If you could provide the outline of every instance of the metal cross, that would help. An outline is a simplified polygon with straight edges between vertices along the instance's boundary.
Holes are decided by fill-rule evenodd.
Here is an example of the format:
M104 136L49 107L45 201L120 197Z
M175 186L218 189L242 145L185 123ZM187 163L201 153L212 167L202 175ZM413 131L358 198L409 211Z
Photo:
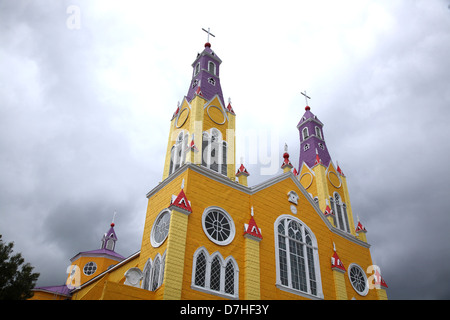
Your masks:
M307 95L306 96L306 91L300 93L304 96L305 96L306 107L307 105L308 107L308 99L312 99Z
M207 39L208 44L209 42L209 37L210 35L214 37L216 36L214 35L210 32L210 28L207 29L209 30L207 30L203 28L201 29L206 32L208 34Z

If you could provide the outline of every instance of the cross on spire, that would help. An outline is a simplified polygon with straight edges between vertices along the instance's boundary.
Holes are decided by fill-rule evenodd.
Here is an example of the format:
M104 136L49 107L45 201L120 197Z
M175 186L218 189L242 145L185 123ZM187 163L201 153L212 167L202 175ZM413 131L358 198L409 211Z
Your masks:
M210 28L207 29L209 30L207 30L203 28L201 29L206 32L208 34L207 37L207 43L209 43L209 37L210 35L214 37L216 36L214 35L210 32Z
M312 99L306 94L306 91L300 93L305 97L306 106L308 106L308 99Z

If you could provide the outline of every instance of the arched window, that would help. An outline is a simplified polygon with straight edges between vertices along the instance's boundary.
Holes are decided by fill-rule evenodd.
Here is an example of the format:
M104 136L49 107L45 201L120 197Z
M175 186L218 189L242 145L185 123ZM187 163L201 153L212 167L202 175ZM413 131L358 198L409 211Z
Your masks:
M185 163L186 151L187 153L188 147L188 137L189 135L183 131L181 131L178 135L174 146L172 147L171 152L170 165L169 170L169 174L173 173L174 172Z
M211 61L209 61L208 66L208 71L213 74L216 75L216 65Z
M200 63L197 63L197 64L194 71L194 76L198 74L200 69Z
M152 262L151 258L149 258L146 263L144 267L143 276L142 288L146 290L150 290L150 283L152 267Z
M113 251L114 249L114 245L115 243L113 239L108 239L106 243L106 249Z
M165 251L162 257L158 252L152 264L152 260L150 257L147 261L144 268L143 275L142 288L147 290L154 291L160 287L163 283L166 252Z
M227 176L227 143L222 140L222 134L216 128L212 128L210 134L207 132L203 132L202 151L202 165L214 171L222 174Z
M275 234L277 279L276 286L280 289L308 297L323 298L321 286L320 272L317 242L314 235L308 227L298 219L289 215L282 215L275 221Z
M337 228L344 231L349 232L350 232L347 210L346 211L346 206L341 200L341 199L340 195L336 192L334 194L334 199L330 197L331 208L334 212L336 217L335 222Z
M152 270L152 291L156 290L159 286L159 282L161 265L161 260L159 256L158 255L155 259L154 264Z
M319 127L315 126L315 133L318 138L322 139L322 136L321 131Z
M203 246L194 253L192 278L191 287L194 289L224 297L231 298L238 298L238 282L239 270L235 260L231 255L224 260L220 252L215 252L211 256Z
M306 127L302 129L302 134L303 140L307 139L309 136L309 132L307 127Z

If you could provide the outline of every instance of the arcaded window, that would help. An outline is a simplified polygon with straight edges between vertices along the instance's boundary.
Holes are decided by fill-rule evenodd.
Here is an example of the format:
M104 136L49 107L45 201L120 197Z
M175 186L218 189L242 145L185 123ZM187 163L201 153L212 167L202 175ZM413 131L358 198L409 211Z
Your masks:
M192 278L191 287L193 289L223 297L234 299L238 298L238 290L239 270L235 259L231 256L224 259L219 252L214 252L211 256L203 246L194 253Z

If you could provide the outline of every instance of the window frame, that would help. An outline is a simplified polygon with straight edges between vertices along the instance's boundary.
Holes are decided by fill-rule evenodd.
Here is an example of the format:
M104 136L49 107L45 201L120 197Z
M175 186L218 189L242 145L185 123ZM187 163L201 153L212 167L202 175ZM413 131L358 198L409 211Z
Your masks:
M351 263L348 267L348 272L347 270L349 280L353 289L361 296L365 296L368 294L369 290L369 282L367 276L362 267L355 263ZM365 288L364 289L363 291L360 291L356 286L352 280L352 271L354 268L359 269L360 273L363 275Z
M169 175L176 171L186 162L186 154L188 150L188 146L189 134L186 130L180 130L178 134L174 144L171 149L170 154Z
M169 216L169 229L170 227L171 212L169 209L165 208L158 214L153 223L153 225L150 234L150 239L151 245L155 248L160 247L165 241L167 239L169 231L167 227L167 233L164 238L160 241L155 240L155 230L158 224L165 214Z
M323 140L322 133L320 127L316 126L315 127L315 133L316 135L319 139Z
M224 259L220 252L216 251L210 255L204 246L202 246L195 251L193 255L193 259L191 283L191 289L214 295L230 299L239 299L239 268L234 257L231 255ZM211 289L211 266L214 261L218 261L220 266L219 272L220 272L219 290ZM197 261L201 254L205 257L205 263L204 278L203 280L204 286L196 284ZM231 264L233 267L233 289L234 293L232 294L226 292L227 278L226 280L227 266Z
M163 254L157 253L154 259L149 258L146 263L143 270L143 278L141 284L141 288L145 290L151 291L155 291L160 288L164 280L164 272L165 266L166 250ZM148 282L148 288L146 288L146 282ZM159 268L159 270L156 269Z
M207 208L203 211L202 218L202 227L205 234L208 238L211 241L216 244L221 246L225 246L231 243L234 239L236 232L236 230L234 222L231 216L227 211L220 207L216 206L211 206ZM227 238L227 239L221 241L216 239L208 232L207 227L205 224L207 217L209 213L214 212L212 211L217 211L221 213L227 219L230 226L230 233Z
M217 75L216 72L217 68L216 70L216 64L212 61L208 61L208 66L207 64L208 69L207 69L209 73L214 74L212 75ZM213 66L212 67L212 68L209 67Z
M302 221L296 217L288 214L278 216L274 223L275 258L276 272L276 287L281 290L312 299L323 299L324 297L322 287L320 267L317 240L311 229ZM303 243L302 241L303 259L305 267L305 274L307 290L305 291L300 290L293 287L292 282L291 252L290 248L288 232L286 228L289 224L289 220L295 221L301 225L302 229ZM286 246L286 275L288 283L284 285L281 278L280 255L280 246L278 226L284 219L285 234L283 235ZM310 263L314 270L314 277L316 293L312 294L310 274ZM311 245L307 244L305 236L305 230L308 234L311 241ZM309 257L308 248L312 248L312 265Z
M334 218L336 228L343 231L347 233L351 233L348 214L346 205L342 200L342 198L338 192L334 192L332 197L330 197L330 206L333 211L335 214L335 220Z
M303 141L307 139L308 137L309 139L310 134L309 136L309 131L308 127L304 127L302 130L302 133ZM305 133L306 130L306 135Z
M97 263L93 261L90 261L86 263L83 267L83 271L84 275L89 276L91 276L96 273L96 272L98 268ZM90 273L86 273L86 268L90 268L94 270ZM92 266L87 266L90 264L92 264Z
M227 158L228 154L228 143L223 139L222 134L217 128L212 128L208 131L204 131L202 134L202 166L222 175L227 176L228 172ZM212 156L213 149L217 154L214 156ZM213 158L218 162L212 162Z

